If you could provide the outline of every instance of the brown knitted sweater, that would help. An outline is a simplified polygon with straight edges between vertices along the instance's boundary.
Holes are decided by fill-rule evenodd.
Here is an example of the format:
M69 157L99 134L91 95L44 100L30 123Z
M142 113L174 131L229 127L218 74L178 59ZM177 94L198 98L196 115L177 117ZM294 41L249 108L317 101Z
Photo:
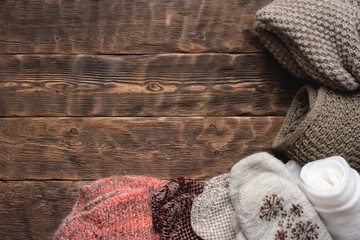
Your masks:
M351 0L276 0L257 12L255 19L255 29L261 41L281 64L295 76L301 78L306 78L310 77L334 89L343 90L354 90L360 88L360 1Z
M302 164L327 157L339 155L346 159L353 168L360 172L360 91L350 93L338 92L330 89L323 86L318 89L308 85L301 88L295 96L281 129L273 143L273 148L277 151L287 155L290 159L298 161Z

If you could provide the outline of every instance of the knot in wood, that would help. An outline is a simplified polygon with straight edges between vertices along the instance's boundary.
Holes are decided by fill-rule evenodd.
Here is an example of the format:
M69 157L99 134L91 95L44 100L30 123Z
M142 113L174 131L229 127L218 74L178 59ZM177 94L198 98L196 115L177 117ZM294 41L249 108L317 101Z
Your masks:
M163 88L159 83L155 82L150 82L146 88L149 91L155 92L159 92L163 90Z
M268 93L272 92L272 90L271 86L270 86L267 84L260 84L256 86L256 90L263 93Z
M75 128L71 128L70 133L75 134L79 133L77 132L79 131Z
M215 125L211 123L209 126L209 128L214 129L216 129L216 125Z

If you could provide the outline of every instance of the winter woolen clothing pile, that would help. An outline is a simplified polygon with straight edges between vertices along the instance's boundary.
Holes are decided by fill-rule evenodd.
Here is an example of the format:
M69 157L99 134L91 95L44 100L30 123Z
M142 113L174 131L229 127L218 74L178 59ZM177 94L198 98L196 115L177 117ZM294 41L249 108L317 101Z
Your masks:
M257 153L242 159L232 167L231 172L213 178L205 183L205 187L191 179L182 177L167 181L143 177L116 177L102 179L80 189L80 195L72 211L55 233L53 240L110 240L127 239L140 240L151 239L174 240L285 240L295 239L320 240L339 240L360 239L360 176L355 170L360 171L360 0L276 0L256 13L255 29L261 40L278 61L294 75L301 78L312 78L326 85L319 88L305 86L296 94L283 124L273 144L275 150L302 164L308 163L303 167L292 160L286 165L268 153ZM354 171L342 157L346 158Z
M339 155L346 159L355 170L360 171L360 110L359 106L360 102L360 92L346 93L335 91L325 87L315 88L308 85L302 88L295 96L286 117L285 121L273 143L274 150L282 153L291 159L297 161L302 164L332 156Z
M255 30L262 42L280 63L295 76L299 78L305 78L310 77L334 89L343 90L354 90L360 88L360 4L355 0L276 0L257 12L255 19Z

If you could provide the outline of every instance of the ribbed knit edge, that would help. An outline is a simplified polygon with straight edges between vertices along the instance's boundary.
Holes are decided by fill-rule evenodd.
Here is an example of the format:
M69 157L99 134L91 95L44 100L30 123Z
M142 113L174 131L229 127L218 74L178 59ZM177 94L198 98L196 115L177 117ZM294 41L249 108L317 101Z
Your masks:
M272 145L273 149L278 152L285 152L287 148L291 146L305 133L307 128L309 128L315 119L319 109L322 105L325 99L325 89L326 88L322 87L318 90L308 84L299 90L296 94L292 102L287 114L284 122L281 128ZM301 110L303 113L299 116L303 119L299 121L299 117L295 118ZM305 101L307 105L300 104Z

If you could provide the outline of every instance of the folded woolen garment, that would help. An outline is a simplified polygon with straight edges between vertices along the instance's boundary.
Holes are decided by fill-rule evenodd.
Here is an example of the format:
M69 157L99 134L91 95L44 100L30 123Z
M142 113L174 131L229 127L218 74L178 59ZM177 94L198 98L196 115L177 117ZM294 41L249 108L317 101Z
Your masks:
M196 234L205 240L234 240L232 239L243 240L245 238L237 222L235 210L231 202L228 189L229 185L229 180L230 174L228 173L213 178L205 183L204 190L193 202L191 213L191 225Z
M307 196L321 217L327 229L334 239L339 240L360 239L360 177L358 173L350 167L346 161L341 157L337 156L333 156L328 158L312 162L305 165L302 169L298 167L290 167L293 174L298 176L300 187ZM296 163L290 163L286 165L296 165Z
M203 185L202 185L191 179L182 177L177 178L172 180L162 188L157 191L152 198L151 206L153 215L153 221L155 228L161 235L161 239L166 240L195 240L200 239L193 230L191 226L191 208L194 200L203 190Z
M297 161L302 164L332 156L338 155L344 157L355 170L360 171L360 91L350 93L346 93L332 90L323 86L318 89L308 85L300 89L296 95L289 109L285 120L278 134L273 143L274 150L282 153L291 159Z
M281 64L296 77L302 78L306 78L310 77L334 89L343 90L354 90L360 88L360 3L355 0L276 0L258 11L255 17L255 29L261 41Z
M237 218L245 238L249 240L275 240L287 239L330 240L332 239L314 208L306 196L300 189L297 183L290 172L281 161L267 153L257 153L243 159L233 166L230 173L229 190L229 194L236 213Z
M109 240L126 239L135 239L139 240L148 239L160 239L160 235L155 233L152 225L151 204L151 198L155 191L166 185L167 181L152 178L128 176L122 177L114 177L101 179L89 185L81 187L79 197L73 208L71 213L67 216L53 236L53 240L92 240L105 239Z

